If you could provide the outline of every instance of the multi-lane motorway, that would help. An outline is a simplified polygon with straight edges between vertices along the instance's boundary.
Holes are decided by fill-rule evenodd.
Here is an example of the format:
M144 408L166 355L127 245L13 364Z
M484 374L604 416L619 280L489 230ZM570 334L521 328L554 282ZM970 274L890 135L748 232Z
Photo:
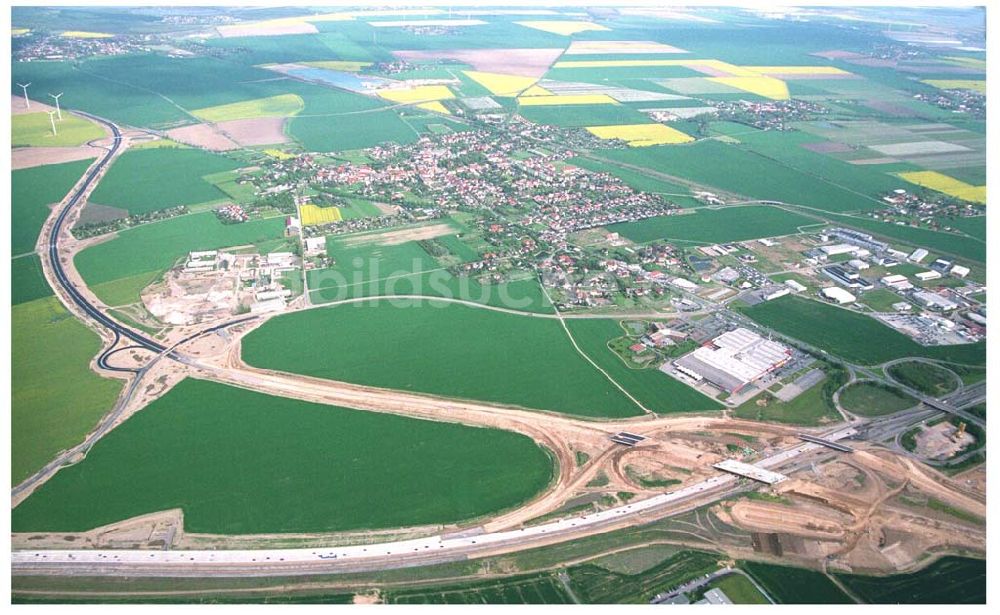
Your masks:
M734 475L722 474L683 488L594 514L570 517L544 524L494 532L477 531L385 543L319 548L259 550L167 551L131 550L17 550L12 553L13 574L168 575L177 576L311 574L321 571L338 571L420 565L466 558L500 550L516 550L568 540L630 524L638 524L666 514L676 514L746 488ZM108 127L113 135L112 145L97 164L93 166L59 213L49 232L48 256L56 281L70 299L89 317L113 333L116 341L126 338L160 356L168 356L185 362L185 357L174 354L171 349L114 320L88 301L64 272L58 251L59 236L64 222L120 148L122 137L117 125L102 118L81 114ZM815 443L802 443L759 460L758 467L772 469L795 463L798 457L809 452L837 454ZM854 427L842 427L822 435L826 440L835 441L855 435ZM14 492L31 486L56 467L48 467L16 488ZM112 425L105 420L81 447L91 444ZM211 328L192 337L235 324L244 318ZM107 367L108 350L98 360L100 367ZM132 384L133 388L141 380L137 375Z
M721 474L689 486L615 508L587 515L575 516L539 525L489 533L464 532L456 535L441 535L401 541L322 548L255 550L182 550L172 551L126 550L21 550L13 552L12 565L14 574L116 575L143 576L226 576L311 574L421 565L463 559L501 550L523 549L571 539L608 530L621 525L623 521L637 523L667 512L676 513L744 489L741 479L729 474ZM773 454L757 462L757 467L773 469L789 464L807 452L834 452L818 444L804 442ZM853 427L840 427L821 436L826 440L837 441L855 435Z
M58 244L63 224L69 214L78 203L121 147L122 137L118 126L107 120L86 113L75 112L105 126L111 130L113 137L111 146L98 162L92 167L56 218L49 232L48 255L52 270L58 284L79 308L98 323L118 335L132 340L137 344L158 354L165 350L164 346L142 334L119 323L105 314L90 302L71 282L63 269L58 250Z

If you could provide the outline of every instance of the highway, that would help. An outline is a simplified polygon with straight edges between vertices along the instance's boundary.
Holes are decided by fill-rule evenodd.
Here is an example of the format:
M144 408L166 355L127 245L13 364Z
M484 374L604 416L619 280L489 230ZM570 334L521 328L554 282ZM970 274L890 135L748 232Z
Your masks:
M488 533L463 532L392 542L320 548L253 550L195 550L155 551L135 549L125 550L17 550L12 553L12 574L115 575L144 576L223 576L315 574L319 572L342 572L364 569L398 567L459 560L501 550L523 549L610 530L627 521L642 523L643 516L680 508L688 510L704 502L705 495L717 499L743 489L742 479L730 474L721 474L680 489L589 515L573 516L539 525ZM816 451L835 454L821 445L805 442L780 451L755 463L762 468L774 469L793 461L802 454ZM822 435L825 440L836 441L855 435L855 428L842 426Z
M442 535L402 541L323 548L236 550L185 550L171 551L87 549L21 550L12 551L12 574L17 574L222 576L307 574L420 565L476 557L500 550L521 550L646 522L654 517L686 510L745 489L745 483L733 475L721 474L683 488L593 514L570 517L539 525L501 531ZM81 114L110 128L114 136L112 146L89 171L55 219L49 232L48 255L55 279L71 300L89 317L112 332L116 343L124 337L159 356L190 363L186 357L109 317L85 298L64 272L59 256L58 243L62 225L119 149L123 138L116 124L88 114ZM754 465L772 470L793 462L808 451L838 454L815 443L804 442L764 458ZM81 445L70 452L87 451L112 425L149 365L139 370L119 405ZM44 479L66 461L63 455L13 490L12 496ZM856 434L853 426L841 426L821 436L833 442ZM197 333L183 341L253 318L248 316ZM98 366L117 370L106 363L110 349L99 357Z
M119 128L111 122L89 114L77 111L76 113L109 128L113 135L112 145L99 161L88 172L83 181L73 193L54 221L49 233L48 254L53 273L59 285L78 307L101 325L110 330L120 337L126 337L141 346L156 353L162 352L167 348L139 332L124 326L108 316L92 304L79 292L66 275L59 257L58 243L63 224L70 213L120 148L122 139Z

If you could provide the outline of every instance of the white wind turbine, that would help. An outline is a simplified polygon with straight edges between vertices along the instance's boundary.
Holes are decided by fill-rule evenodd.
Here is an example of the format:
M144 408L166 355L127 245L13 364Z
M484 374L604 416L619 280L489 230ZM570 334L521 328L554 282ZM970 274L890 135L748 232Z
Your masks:
M18 83L18 86L22 87L24 93L24 97L25 103L26 108L30 108L30 102L27 93L27 89L31 84L30 82L26 84L22 84Z
M59 98L63 95L63 93L55 94L48 94L55 100L56 108L57 115L60 122L62 118L61 115L61 111L59 102Z
M57 131L56 127L55 120L56 111L48 111L49 116L53 134L55 136L57 135Z

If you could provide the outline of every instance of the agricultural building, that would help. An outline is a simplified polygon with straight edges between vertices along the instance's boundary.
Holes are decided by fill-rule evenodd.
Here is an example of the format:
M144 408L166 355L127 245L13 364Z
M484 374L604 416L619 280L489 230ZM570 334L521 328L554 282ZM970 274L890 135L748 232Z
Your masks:
M829 300L841 305L853 303L856 299L854 295L847 291L839 287L831 287L822 289L821 293L825 299Z
M678 370L697 381L705 380L730 393L737 392L750 383L785 364L791 357L791 350L782 344L764 338L746 328L738 328L722 334L708 344L697 349L674 362Z
M911 262L918 263L928 256L929 252L922 248L918 248L911 253L908 258Z
M935 270L927 271L915 273L915 277L924 282L941 278L942 276L940 272Z
M301 223L298 217L292 216L288 216L285 220L285 233L290 236L299 234L301 230Z
M304 239L304 246L306 254L317 254L326 250L326 238L322 236L317 237L308 237Z
M932 309L942 311L950 311L960 307L957 303L947 298L932 292L924 291L918 291L913 294L913 299L928 309Z

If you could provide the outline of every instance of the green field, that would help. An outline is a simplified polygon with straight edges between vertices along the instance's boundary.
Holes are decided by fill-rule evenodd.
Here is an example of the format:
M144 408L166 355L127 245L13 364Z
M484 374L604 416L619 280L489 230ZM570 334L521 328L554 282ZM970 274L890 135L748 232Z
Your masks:
M511 308L526 312L541 313L553 313L553 307L545 296L539 283L535 277L524 277L500 283L484 285L469 277L456 277L441 269L423 273L407 274L370 281L361 276L360 281L346 286L341 286L324 279L326 270L306 272L312 285L314 281L322 285L320 290L311 290L310 297L312 302L318 304L360 297L386 295L401 295L446 298L458 298L496 307Z
M848 588L866 602L873 604L986 604L986 560L946 556L918 572L877 577L845 574L836 575Z
M743 309L743 313L763 325L850 361L866 365L876 365L893 359L915 356L973 365L985 365L985 343L944 346L923 346L904 335L870 317L827 304L791 295Z
M118 79L122 75L115 69L116 64L106 60L84 60L77 66L70 62L52 61L28 62L12 62L11 67L11 94L21 95L21 89L15 83L32 83L32 92L64 92L65 96L60 100L68 107L83 110L114 121L130 125L152 127L174 125L191 121L187 115L171 103L152 92L144 91Z
M734 411L734 415L739 418L802 425L822 425L841 420L841 416L834 405L832 399L833 392L846 381L846 372L835 368L827 371L827 376L820 382L814 385L788 402L783 402L776 398L770 398L766 406L758 406L756 402L759 396L745 402Z
M42 270L40 257L36 254L30 254L11 260L11 304L16 305L52 295L53 291L45 279Z
M967 238L955 234L908 226L903 226L860 217L846 217L837 221L842 225L852 227L876 235L880 235L892 240L903 242L909 245L923 247L935 251L950 254L981 263L986 263L986 245L985 240L981 241Z
M42 227L51 210L46 206L61 201L75 184L85 173L92 161L77 161L53 165L47 165L25 169L15 170L11 173L11 255L17 255L32 252Z
M729 574L709 584L709 588L718 588L735 604L770 604L766 597L755 587L751 581L744 576L739 574Z
M918 401L901 390L885 385L868 382L859 382L848 386L841 393L839 399L841 406L846 410L855 414L868 417L888 415L908 409L916 405Z
M404 144L413 142L421 135L401 118L397 110L387 108L383 102L364 96L338 91L327 90L324 94L305 98L305 109L289 121L286 132L307 151L320 152L341 151L371 147L389 141Z
M582 157L568 159L570 164L596 172L609 173L619 178L627 185L638 191L667 194L670 200L685 208L703 206L704 204L694 198L686 187L623 167Z
M316 309L275 317L243 339L243 357L250 365L375 386L485 401L594 417L621 417L638 415L642 411L574 350L556 319L543 319L431 300L383 300Z
M192 148L156 148L124 153L114 162L90 197L91 202L128 209L131 214L144 213L179 205L190 205L226 198L226 194L210 183L201 178L206 175L232 170L239 166L237 162L219 155Z
M711 244L793 234L801 231L800 227L818 224L815 219L768 206L743 206L716 210L699 210L689 214L664 216L607 226L609 231L616 232L635 242L644 243L656 240L663 240L675 243L696 244Z
M284 225L282 217L259 220L233 225L222 225L211 211L168 219L132 228L121 232L112 240L97 244L78 253L75 258L75 265L86 282L100 299L111 307L139 301L139 291L188 252L196 250L208 250L247 244L282 237Z
M552 105L520 106L518 111L521 116L530 121L537 123L566 127L579 128L591 126L640 124L650 124L649 117L625 105L615 104L593 104L591 105Z
M703 394L654 368L632 369L624 363L620 357L607 346L611 339L621 336L622 330L616 319L567 319L567 323L575 341L586 354L606 371L621 385L649 409L660 414L683 412L713 411L721 409L721 405Z
M71 147L83 145L89 141L102 138L105 134L103 130L95 124L78 116L68 113L63 114L63 119L56 121L56 135L52 135L50 118L47 112L15 114L11 116L11 147L31 146L36 147Z
M859 301L876 312L893 312L892 305L901 302L907 302L902 296L892 291L885 288L880 288L865 292L862 296Z
M853 600L847 595L828 577L820 572L809 569L769 564L759 562L743 561L738 564L744 571L751 575L778 604L852 604Z
M385 295L405 295L464 299L483 304L532 312L552 313L552 306L545 297L536 278L528 275L498 284L481 285L473 278L453 276L415 240L394 245L380 245L373 243L351 245L346 239L329 236L327 240L327 254L335 259L335 264L330 268L307 271L311 302L324 303L361 297ZM453 235L433 239L447 249L452 259L464 262L477 259L479 255L468 245Z
M570 568L567 571L575 594L586 604L647 604L656 594L718 569L719 555L702 551L684 550L668 558L663 562L643 572L636 574L626 574L610 571L593 564L586 564Z
M449 585L391 590L384 591L384 602L388 604L572 604L573 600L559 581L550 572L533 575L507 577L499 579L468 582Z
M736 146L714 141L702 141L682 146L658 146L599 151L602 157L687 179L708 187L754 198L809 206L829 212L842 212L873 209L881 205L875 195L830 183L808 172L792 168L778 161Z
M932 364L914 361L891 365L886 372L897 382L933 397L939 397L953 391L957 388L958 382L954 375L947 370Z
M864 165L854 165L831 156L811 151L803 146L826 142L824 140L800 131L789 131L757 130L738 123L717 122L712 124L713 129L731 127L740 143L738 147L814 178L817 187L830 186L873 197L898 188L915 188L895 177Z
M279 398L189 378L101 439L82 462L60 471L12 512L13 532L85 530L125 518L178 507L184 510L186 532L233 534L336 531L457 522L512 507L535 495L553 476L551 457L527 437L509 432L426 421Z
M196 110L192 112L196 117L207 122L216 122L263 117L286 117L294 115L304 109L304 103L301 97L295 94L280 94L274 96L219 105Z
M101 417L112 408L121 386L120 381L102 378L90 371L88 364L101 347L98 336L78 321L53 297L34 300L14 306L11 312L11 348L11 480L17 483L39 469L60 451L80 443Z

